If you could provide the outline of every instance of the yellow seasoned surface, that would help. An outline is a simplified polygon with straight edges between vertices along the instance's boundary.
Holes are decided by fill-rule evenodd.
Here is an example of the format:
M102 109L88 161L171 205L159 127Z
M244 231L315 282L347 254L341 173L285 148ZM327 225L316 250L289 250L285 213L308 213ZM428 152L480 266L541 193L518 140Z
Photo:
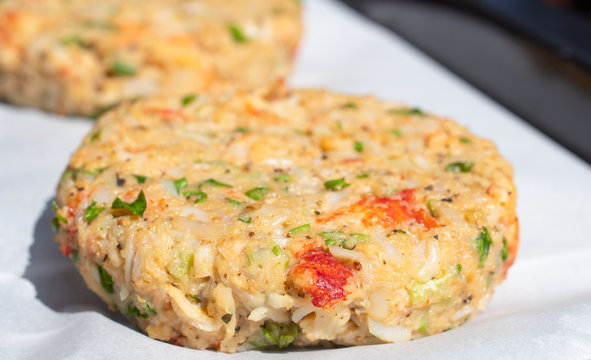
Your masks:
M490 141L480 139L450 120L394 103L315 90L274 89L231 93L215 99L203 94L189 102L178 97L143 100L119 107L102 117L74 154L57 190L57 239L64 254L73 258L90 288L112 306L132 318L151 337L196 349L212 348L227 352L267 346L354 345L403 341L449 330L485 308L496 284L502 281L517 252L518 231L512 170Z
M21 105L37 107L58 113L92 115L123 100L157 94L178 95L205 92L217 93L232 86L253 87L283 79L289 72L301 34L300 4L292 0L166 0L82 0L78 1L60 0L6 0L0 2L0 98Z

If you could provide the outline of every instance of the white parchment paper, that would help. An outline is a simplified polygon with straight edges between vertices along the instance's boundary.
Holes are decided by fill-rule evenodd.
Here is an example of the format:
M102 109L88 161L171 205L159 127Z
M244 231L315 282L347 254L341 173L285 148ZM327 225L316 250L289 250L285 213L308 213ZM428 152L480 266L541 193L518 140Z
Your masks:
M153 340L134 330L119 316L110 312L84 285L71 262L58 252L49 223L55 185L71 154L92 124L89 120L62 117L0 104L0 312L0 359L204 359L293 359L297 358L346 359L591 359L591 170L588 166L446 71L397 37L330 0L309 0L305 3L307 30L296 72L290 82L294 86L321 87L357 94L371 94L420 106L433 112L452 117L479 135L492 139L514 166L518 191L522 238L518 258L505 283L499 287L487 311L475 317L459 328L437 335L406 343L324 350L304 350L281 353L253 351L231 355L186 349Z

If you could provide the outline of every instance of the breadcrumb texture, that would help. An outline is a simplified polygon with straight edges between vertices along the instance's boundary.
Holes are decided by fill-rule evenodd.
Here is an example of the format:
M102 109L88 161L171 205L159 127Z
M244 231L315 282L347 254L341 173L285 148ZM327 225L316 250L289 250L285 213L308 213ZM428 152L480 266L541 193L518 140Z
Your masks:
M157 94L178 95L198 94L204 92L217 93L231 87L253 87L281 80L289 73L302 30L300 4L292 0L169 0L165 1L157 0L5 0L0 2L0 98L18 105L29 106L64 114L95 115L121 101Z
M141 100L121 106L101 117L73 156L58 186L56 210L57 240L64 255L72 257L89 287L111 306L129 316L150 337L188 347L229 352L268 347L357 345L404 341L453 329L487 306L495 286L503 280L517 253L518 228L512 170L491 142L475 136L451 120L375 98L347 96L319 90L291 90L278 88L231 92L219 97L202 96L187 105L178 97Z

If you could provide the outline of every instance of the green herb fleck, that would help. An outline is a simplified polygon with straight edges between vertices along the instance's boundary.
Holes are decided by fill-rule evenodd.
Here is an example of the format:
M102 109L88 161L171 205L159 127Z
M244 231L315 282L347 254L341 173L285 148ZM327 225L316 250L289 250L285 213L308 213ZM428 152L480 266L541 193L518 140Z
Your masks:
M338 130L341 131L343 130L343 125L341 121L336 121L335 124Z
M187 182L186 176L182 178L177 180L174 180L174 186L176 190L177 194L180 194L180 189L187 187L188 183Z
M99 130L95 132L90 138L90 142L93 142L99 139L101 134L101 131Z
M186 249L180 249L176 254L172 260L166 266L166 271L174 277L179 280L183 280L187 278L191 269L193 265L194 259L194 254Z
M256 347L264 348L269 347L285 348L294 342L299 332L299 328L297 324L292 322L288 323L282 323L266 322L265 324L261 329L262 335L259 342L249 341L250 344Z
M81 169L82 172L92 176L97 176L99 175L109 168L107 165L106 167L100 168L93 170L91 170Z
M280 250L279 246L275 245L276 246L273 246L272 250L274 254L274 255L279 256L281 252L281 248Z
M247 224L251 223L252 219L251 217L246 218L238 217L238 220L242 222Z
M241 205L245 203L234 199L229 198L228 197L227 202L234 205Z
M197 303L201 303L201 301L197 296L189 294L186 294L186 297L191 299Z
M182 98L181 103L182 106L185 107L189 105L197 99L197 95L195 94L189 94Z
M54 214L55 215L52 219L51 222L52 228L56 231L59 229L60 225L59 226L60 223L65 224L67 223L67 220L62 216L58 214L59 207L57 203L58 202L53 201L52 205Z
M156 315L156 311L149 306L149 304L145 304L144 307L145 312L140 311L137 307L138 306L132 305L132 303L128 304L127 313L129 315L139 317L146 319L150 317L150 315Z
M369 173L361 173L363 174L359 174L355 177L358 179L362 179L367 178L370 176Z
M91 222L93 220L104 210L105 210L105 207L98 207L95 201L93 200L91 204L85 209L85 219L87 222Z
M503 247L501 251L501 257L504 263L505 262L506 262L508 258L509 254L508 249L508 245L507 240L504 236L503 239Z
M156 315L157 314L155 310L154 309L150 307L150 305L146 303L144 306L144 309L149 313L153 315Z
M88 48L91 46L87 42L82 39L79 35L73 34L62 39L61 42L64 45L68 46L72 45L77 46L81 48Z
M356 103L352 102L349 102L345 104L345 108L352 109L358 109L358 107Z
M135 305L133 305L130 303L127 308L127 315L133 316L137 317L148 318L148 314L145 314L141 312L140 311Z
M113 104L106 106L99 109L94 113L90 116L93 119L97 119L118 105L116 104Z
M146 176L140 175L134 175L134 176L136 179L139 185L140 184L144 184L147 178Z
M296 234L302 232L306 232L310 231L311 227L310 224L306 224L299 226L288 231L287 237L292 237Z
M402 229L398 229L394 230L396 234L397 233L407 234L407 231L406 231Z
M247 36L244 33L241 28L234 24L233 24L228 27L228 28L235 42L240 43L247 43L249 40Z
M325 239L325 245L328 246L337 245L338 243L343 241L344 239L345 234L343 232L339 231L327 231L325 232L321 232L319 235Z
M235 130L238 132L242 133L246 133L250 132L250 129L245 127L239 127Z
M471 140L469 138L462 136L460 138L459 136L459 140L463 143L470 144L471 142Z
M454 162L447 165L445 169L447 171L451 171L455 173L469 173L475 164L475 163L471 161L457 161L459 162Z
M350 250L354 248L358 243L363 242L370 241L371 239L368 235L355 233L350 234L346 234L340 231L328 231L322 232L319 235L325 239L325 246L341 245L342 247Z
M479 266L481 269L488 255L490 247L493 242L490 234L487 228L483 226L481 231L479 235L474 239L475 245L479 255Z
M390 130L389 134L396 137L400 137L402 136L402 132L401 131L397 129Z
M130 64L124 62L120 60L116 60L111 64L110 69L110 73L117 76L132 76L137 74L137 68Z
M457 264L456 266L456 270L458 274L461 273L462 269L462 265L461 264Z
M146 210L147 206L145 194L142 189L138 195L135 201L131 203L127 203L122 201L118 196L112 204L111 209L116 210L124 210L122 215L126 215L125 212L129 213L130 212L134 214L139 216L143 216L145 210Z
M232 188L233 186L218 181L210 178L210 179L205 180L200 183L200 187L205 185L209 185L213 186L220 187Z
M342 247L343 247L350 250L354 248L358 243L370 241L371 239L368 235L356 233L349 234L349 237L342 242Z
M436 214L432 200L428 200L427 202L427 206L430 216L435 217L436 217Z
M268 192L269 188L265 187L260 187L249 190L245 193L248 197L254 200L258 201L262 200L267 192Z
M195 196L195 202L193 203L202 203L206 201L208 197L206 193L202 191L196 190L190 190L186 191L183 191L182 194L187 199L192 196Z
M420 116L427 115L420 108L414 107L416 108L404 109L392 109L389 111L391 114L404 115L416 115Z
M341 190L349 186L350 186L350 184L346 182L344 177L339 179L331 180L325 182L324 185L327 190L336 191Z
M79 251L76 249L72 249L71 252L71 258L74 263L78 263L79 261Z
M354 147L355 151L359 153L363 152L364 148L364 144L360 141L356 141L354 145Z
M99 273L99 277L100 283L102 287L108 294L112 294L114 290L114 284L111 276L101 265L97 264L98 271Z
M289 175L282 175L275 177L273 180L277 182L286 183L292 181L292 177Z

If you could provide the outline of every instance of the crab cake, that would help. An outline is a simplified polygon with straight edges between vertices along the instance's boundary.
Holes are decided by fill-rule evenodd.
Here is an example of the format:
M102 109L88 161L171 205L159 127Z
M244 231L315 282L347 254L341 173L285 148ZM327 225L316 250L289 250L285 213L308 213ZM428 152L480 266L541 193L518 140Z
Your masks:
M94 115L126 99L133 99L155 94L182 95L205 92L215 93L234 86L250 88L283 79L289 73L301 33L300 4L293 0L81 0L73 1L65 0L0 0L0 98L13 103L66 114Z
M73 259L89 287L113 308L126 314L152 338L198 349L211 348L226 352L255 348L324 345L354 345L404 341L449 330L485 308L496 284L501 282L515 258L519 242L512 169L489 141L479 138L453 122L422 111L368 97L354 97L316 90L273 90L241 91L219 97L202 96L189 103L178 97L143 100L121 106L101 117L72 158L59 184L54 223L62 252Z

